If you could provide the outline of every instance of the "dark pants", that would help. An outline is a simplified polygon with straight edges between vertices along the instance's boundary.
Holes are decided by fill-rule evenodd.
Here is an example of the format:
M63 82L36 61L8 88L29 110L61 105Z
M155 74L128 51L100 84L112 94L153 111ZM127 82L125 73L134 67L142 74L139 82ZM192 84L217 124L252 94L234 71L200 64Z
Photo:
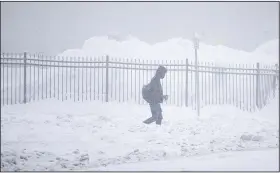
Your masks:
M151 117L153 121L156 121L156 124L161 125L161 124L163 118L162 116L162 112L161 105L158 103L154 104L150 104L151 114L152 112L152 117Z

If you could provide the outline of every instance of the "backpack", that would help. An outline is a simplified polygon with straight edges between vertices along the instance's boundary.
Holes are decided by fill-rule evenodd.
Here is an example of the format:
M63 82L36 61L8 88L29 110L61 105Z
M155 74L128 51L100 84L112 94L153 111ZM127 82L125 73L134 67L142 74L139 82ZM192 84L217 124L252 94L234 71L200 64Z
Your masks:
M151 94L151 88L150 83L148 84L143 86L142 89L142 96L145 101L149 103L151 102L150 96Z

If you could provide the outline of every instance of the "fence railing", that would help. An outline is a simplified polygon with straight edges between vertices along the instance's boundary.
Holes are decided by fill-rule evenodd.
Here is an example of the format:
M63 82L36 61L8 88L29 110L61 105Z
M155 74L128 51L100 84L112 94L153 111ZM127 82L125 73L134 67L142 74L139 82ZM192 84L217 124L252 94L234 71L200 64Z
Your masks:
M38 56L26 53L20 54L11 54L1 53L1 105L15 104L51 98L55 98L63 101L68 100L80 101L93 100L127 102L134 102L140 104L146 104L141 95L142 86L150 81L159 65L167 66L168 72L166 76L162 81L163 90L170 98L163 104L191 107L196 110L195 83L195 63L187 60L172 60L168 61L154 60L126 59L121 58L117 59L109 56L97 57L54 57ZM216 104L229 104L234 105L243 110L252 111L263 108L275 95L279 90L279 69L277 64L272 65L250 64L231 64L221 67L209 62L198 63L199 79L199 90L200 107Z

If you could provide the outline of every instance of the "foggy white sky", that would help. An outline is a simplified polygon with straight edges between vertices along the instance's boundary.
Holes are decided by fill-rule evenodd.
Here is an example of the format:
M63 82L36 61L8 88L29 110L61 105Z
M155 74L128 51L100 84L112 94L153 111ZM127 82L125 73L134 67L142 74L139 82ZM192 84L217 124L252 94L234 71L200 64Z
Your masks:
M85 40L96 35L106 35L111 32L118 32L122 34L130 34L148 43L154 43L176 37L191 38L194 31L202 33L204 41L209 44L222 44L229 47L248 51L252 51L259 45L269 40L279 38L279 2L1 2L1 52L21 52L25 51L34 52L43 52L47 54L56 54L62 52L67 49L81 48Z

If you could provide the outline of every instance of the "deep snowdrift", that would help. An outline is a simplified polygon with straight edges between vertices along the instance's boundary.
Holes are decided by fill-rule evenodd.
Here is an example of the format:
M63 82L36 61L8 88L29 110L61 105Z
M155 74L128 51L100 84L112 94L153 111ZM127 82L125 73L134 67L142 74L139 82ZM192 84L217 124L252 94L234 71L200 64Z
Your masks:
M194 55L193 44L191 40L180 38L174 38L163 42L159 42L155 44L149 44L136 38L137 37L130 36L124 39L114 39L110 36L95 36L85 41L83 46L81 48L65 50L65 51L58 55L61 56L74 56L79 57L92 56L101 56L108 55L112 57L125 58L153 59L158 60L166 60L181 59L185 60L187 57L190 61L194 61ZM259 46L255 51L251 52L246 52L241 50L237 50L221 45L216 46L208 45L202 42L200 43L199 54L199 60L203 62L215 62L216 64L229 63L243 63L254 64L257 62L268 64L272 64L279 63L279 39L275 39L267 42Z

